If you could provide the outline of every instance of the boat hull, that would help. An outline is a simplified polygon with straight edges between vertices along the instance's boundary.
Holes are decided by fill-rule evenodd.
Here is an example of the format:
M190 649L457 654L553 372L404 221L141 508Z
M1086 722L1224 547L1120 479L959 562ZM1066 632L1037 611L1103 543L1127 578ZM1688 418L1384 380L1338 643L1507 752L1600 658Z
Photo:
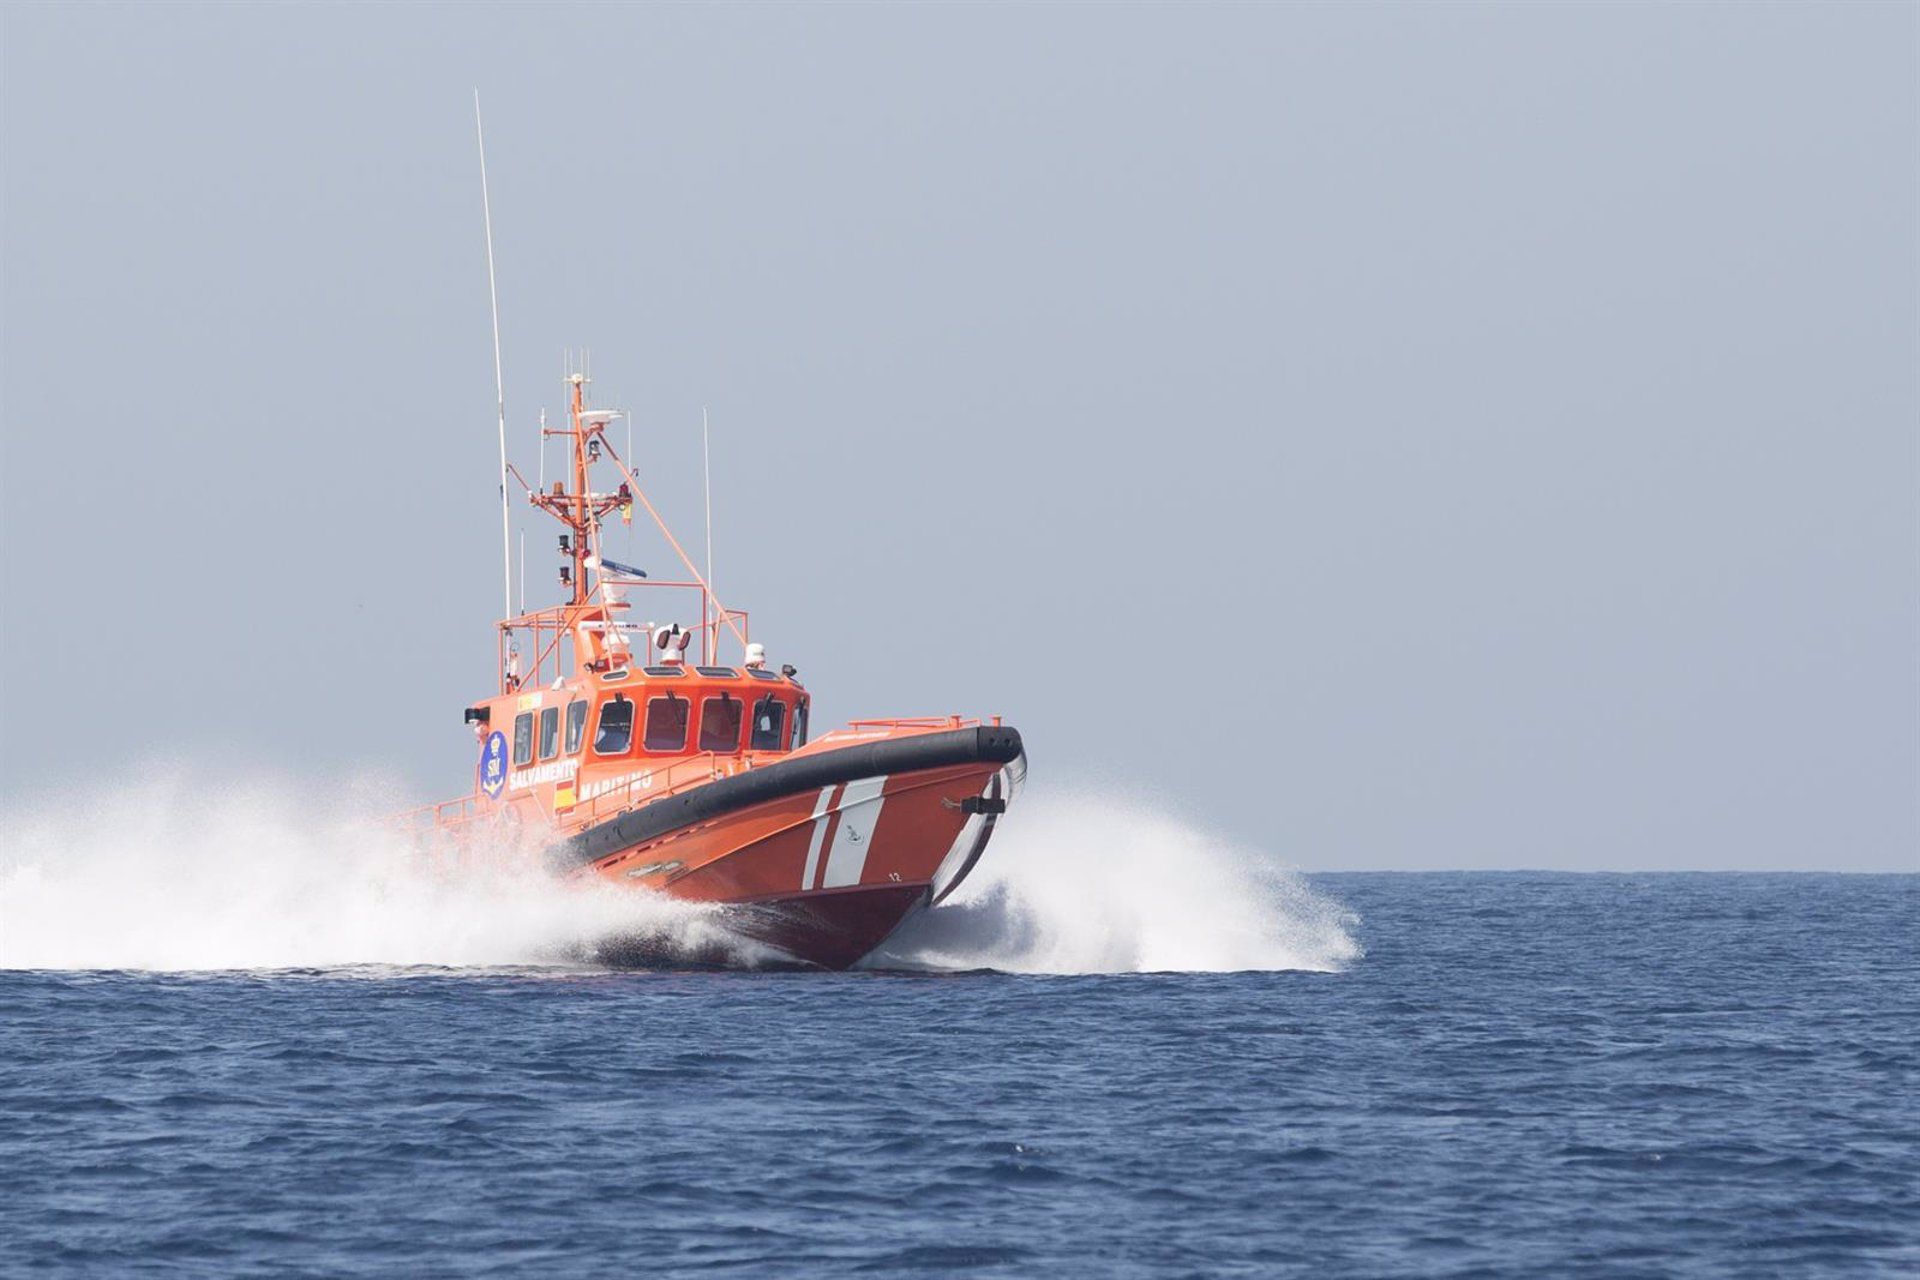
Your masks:
M728 929L777 949L802 964L845 969L876 948L914 912L952 892L977 865L999 819L1025 778L1025 756L1018 732L1000 725L937 732L867 735L665 797L582 830L548 850L555 869L690 901L725 904Z

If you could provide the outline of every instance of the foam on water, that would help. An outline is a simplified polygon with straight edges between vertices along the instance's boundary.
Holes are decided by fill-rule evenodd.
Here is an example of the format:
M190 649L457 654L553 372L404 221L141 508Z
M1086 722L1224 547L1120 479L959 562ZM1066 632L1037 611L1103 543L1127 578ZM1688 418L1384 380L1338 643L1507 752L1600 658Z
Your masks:
M284 785L259 780L223 786L176 776L154 778L54 813L6 816L0 853L0 968L198 970L387 965L503 966L565 963L591 959L599 939L628 938L663 954L748 959L755 948L725 932L715 910L644 893L557 881L501 848L459 877L440 874L421 864L404 835L371 816L394 808L350 786L337 801L302 800Z
M627 956L750 966L778 957L726 930L724 908L688 904L632 889L558 881L504 848L455 877L424 867L403 835L374 817L398 807L360 787L327 787L328 800L312 800L271 779L217 785L180 774L157 776L59 810L0 818L0 968L190 970L313 968L359 965L490 967L593 962L613 939ZM1285 870L1161 814L1089 795L1037 797L1028 793L1002 823L981 865L954 899L912 921L869 966L1059 973L1336 969L1357 955L1349 914Z
M953 969L986 968L1029 973L1211 972L1300 969L1328 971L1341 968L1361 953L1351 931L1358 919L1278 863L1136 803L1089 794L1038 796L1028 793L1004 817L982 862L952 899L910 921L870 963L877 966Z

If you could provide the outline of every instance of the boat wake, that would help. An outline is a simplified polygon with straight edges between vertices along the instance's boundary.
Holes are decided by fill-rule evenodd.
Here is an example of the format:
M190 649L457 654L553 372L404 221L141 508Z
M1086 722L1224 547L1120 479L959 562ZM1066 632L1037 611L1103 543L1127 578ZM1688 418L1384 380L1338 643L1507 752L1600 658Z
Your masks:
M1300 875L1153 810L1094 796L1038 796L1029 791L1007 816L978 868L951 900L912 919L864 967L952 970L979 969L1055 974L1341 969L1361 953L1352 933L1357 917L1310 887Z
M557 882L502 849L482 851L472 867L453 877L421 865L405 835L368 816L400 808L368 790L348 788L326 803L303 800L283 786L261 780L222 787L177 775L152 778L53 815L7 813L0 825L0 968L210 970L406 966L506 967L596 965L614 950L620 963L754 965L765 949L727 931L716 909L598 885Z
M368 789L336 788L327 802L303 799L287 786L261 781L215 786L176 774L148 779L58 812L0 817L0 969L201 971L365 966L518 968L530 966L779 967L785 957L728 930L726 909L598 883L556 881L502 848L453 877L421 865L404 835L367 816L399 807ZM916 917L863 967L1066 974L1340 968L1358 954L1350 914L1292 874L1161 815L1088 797L1036 797L1030 791L1005 820L980 865L953 899Z

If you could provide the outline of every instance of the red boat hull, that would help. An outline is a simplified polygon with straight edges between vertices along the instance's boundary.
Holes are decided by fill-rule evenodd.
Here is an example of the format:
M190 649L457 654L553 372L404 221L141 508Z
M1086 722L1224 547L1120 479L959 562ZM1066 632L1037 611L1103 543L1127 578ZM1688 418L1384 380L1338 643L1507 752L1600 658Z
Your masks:
M836 969L849 967L877 947L915 911L952 891L976 864L1026 770L1018 732L995 727L916 735L882 734L732 777L651 804L591 828L554 847L549 856L570 872L697 902L729 904L724 920L731 931L764 943L804 964Z

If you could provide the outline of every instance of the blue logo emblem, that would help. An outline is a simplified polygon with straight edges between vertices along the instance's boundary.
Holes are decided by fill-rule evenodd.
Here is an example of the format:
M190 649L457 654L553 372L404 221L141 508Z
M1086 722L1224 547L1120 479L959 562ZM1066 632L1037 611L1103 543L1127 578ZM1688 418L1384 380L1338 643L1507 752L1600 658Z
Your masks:
M507 750L505 734L500 731L493 731L485 741L480 762L480 783L483 790L490 798L498 798L507 781Z

